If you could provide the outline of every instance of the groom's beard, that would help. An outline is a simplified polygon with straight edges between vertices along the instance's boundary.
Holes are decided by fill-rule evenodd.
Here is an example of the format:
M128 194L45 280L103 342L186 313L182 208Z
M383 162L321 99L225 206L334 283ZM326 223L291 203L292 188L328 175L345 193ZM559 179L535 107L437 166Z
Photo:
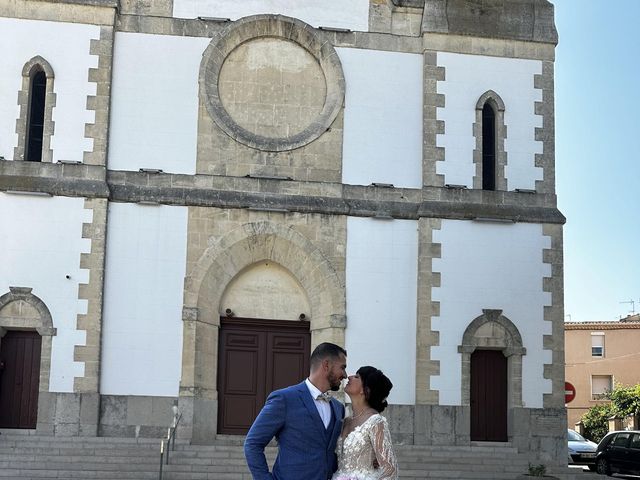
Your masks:
M337 376L332 374L330 374L328 378L328 379L330 386L330 390L333 391L338 391L340 388L342 379Z

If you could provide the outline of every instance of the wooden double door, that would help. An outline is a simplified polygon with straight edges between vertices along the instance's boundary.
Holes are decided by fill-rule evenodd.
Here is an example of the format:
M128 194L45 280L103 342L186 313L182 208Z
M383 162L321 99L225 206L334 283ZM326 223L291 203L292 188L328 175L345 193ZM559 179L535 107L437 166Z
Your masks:
M235 318L221 318L219 337L218 364L218 388L219 394L218 417L218 434L246 434L265 402L268 395L274 390L298 383L308 376L309 368L310 346L309 321L285 321Z
M507 385L507 359L500 350L477 350L471 354L471 390L470 394L471 408L471 422L470 437L472 441L489 441L504 442L508 440L507 425L508 394Z
M41 336L35 331L8 331L0 341L0 428L18 428L31 429L36 428L39 384L41 348Z

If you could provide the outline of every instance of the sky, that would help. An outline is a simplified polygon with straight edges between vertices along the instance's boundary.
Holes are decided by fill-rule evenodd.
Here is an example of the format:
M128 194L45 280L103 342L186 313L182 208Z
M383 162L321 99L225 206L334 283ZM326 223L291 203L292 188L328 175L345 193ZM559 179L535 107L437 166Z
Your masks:
M640 36L640 0L553 0L559 43L556 49L555 78L556 133L556 185L559 209L567 218L564 234L565 321L595 321L616 320L631 313L632 305L624 302L635 301L635 313L640 312Z

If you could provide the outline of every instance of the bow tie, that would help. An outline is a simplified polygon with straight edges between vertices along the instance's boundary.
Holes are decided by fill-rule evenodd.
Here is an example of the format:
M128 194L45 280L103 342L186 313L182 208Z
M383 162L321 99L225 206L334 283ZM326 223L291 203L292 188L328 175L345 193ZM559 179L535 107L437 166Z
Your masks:
M327 392L319 394L316 398L316 400L321 401L330 402L330 398L331 398L328 392Z

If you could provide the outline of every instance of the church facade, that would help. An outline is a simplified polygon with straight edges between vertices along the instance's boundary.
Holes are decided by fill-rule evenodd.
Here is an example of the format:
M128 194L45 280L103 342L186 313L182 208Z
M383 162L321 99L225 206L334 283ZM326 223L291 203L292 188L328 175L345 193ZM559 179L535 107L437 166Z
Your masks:
M156 436L166 431L175 404L182 414L180 436L199 443L213 443L218 434L244 434L270 391L305 377L309 353L319 342L330 341L347 347L349 372L364 364L380 367L394 382L387 413L396 442L408 444L467 445L474 441L506 442L561 462L565 460L562 216L556 205L554 169L554 51L558 38L549 1L381 0L308 0L292 2L216 0L16 0L0 4L0 44L4 53L0 79L0 224L0 428L22 428L53 435Z

